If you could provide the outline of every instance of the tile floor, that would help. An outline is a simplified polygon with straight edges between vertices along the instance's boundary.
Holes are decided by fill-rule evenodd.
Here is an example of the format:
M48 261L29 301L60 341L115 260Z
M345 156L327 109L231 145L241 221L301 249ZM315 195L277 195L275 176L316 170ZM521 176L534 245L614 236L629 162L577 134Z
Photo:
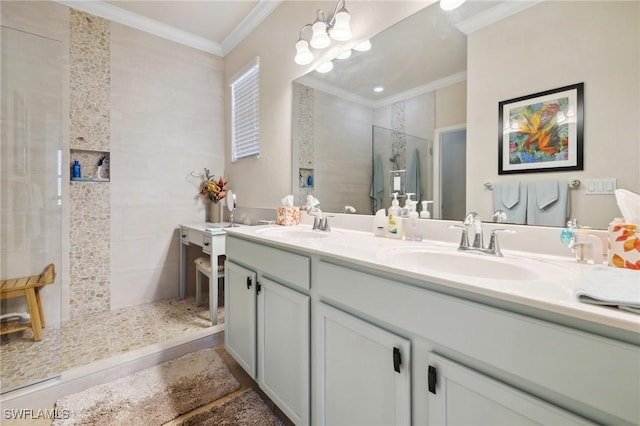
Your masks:
M155 302L115 311L97 314L85 319L67 321L59 328L44 328L43 339L37 342L33 342L31 330L3 335L0 340L0 389L2 393L45 380L65 371L116 355L210 327L208 306L204 304L197 308L194 297L181 300L174 299ZM219 324L224 322L224 308L219 308Z

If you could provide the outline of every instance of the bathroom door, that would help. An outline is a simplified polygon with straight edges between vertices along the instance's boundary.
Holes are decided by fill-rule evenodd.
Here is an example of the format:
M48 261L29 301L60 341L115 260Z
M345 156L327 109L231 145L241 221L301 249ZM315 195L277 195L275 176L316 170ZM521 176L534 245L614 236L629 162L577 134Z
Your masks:
M441 188L440 192L441 196L441 218L449 220L463 220L466 213L466 128L442 132L440 142L441 160L440 164L441 178Z

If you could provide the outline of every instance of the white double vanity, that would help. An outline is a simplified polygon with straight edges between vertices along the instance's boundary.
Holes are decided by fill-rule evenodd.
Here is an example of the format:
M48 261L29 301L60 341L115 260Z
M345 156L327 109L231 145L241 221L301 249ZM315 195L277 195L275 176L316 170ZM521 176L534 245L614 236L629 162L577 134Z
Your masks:
M456 252L456 244L434 241L415 242L377 238L370 233L339 229L329 232L314 231L307 225L289 227L269 226L246 227L229 230L226 237L226 349L294 423L319 425L470 424L640 424L640 316L614 309L578 303L573 293L580 276L591 266L578 264L572 259L504 250L504 258Z

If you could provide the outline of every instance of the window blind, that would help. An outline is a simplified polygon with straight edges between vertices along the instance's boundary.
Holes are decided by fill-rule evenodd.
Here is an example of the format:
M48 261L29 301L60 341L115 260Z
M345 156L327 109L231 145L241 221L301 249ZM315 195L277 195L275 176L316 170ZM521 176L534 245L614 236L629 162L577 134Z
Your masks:
M256 156L260 155L259 130L259 61L257 57L255 61L249 64L248 68L240 72L237 77L233 79L230 85L231 89L232 135L232 162L244 158Z

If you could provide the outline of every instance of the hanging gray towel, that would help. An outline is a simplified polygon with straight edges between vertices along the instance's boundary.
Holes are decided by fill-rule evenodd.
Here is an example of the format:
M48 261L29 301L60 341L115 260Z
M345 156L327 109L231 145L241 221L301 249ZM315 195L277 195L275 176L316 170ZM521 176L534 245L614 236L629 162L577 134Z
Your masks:
M420 174L419 159L419 150L416 148L413 153L409 167L407 173L406 193L415 193L414 200L419 201L422 199L421 178Z
M377 212L379 209L383 208L383 195L384 187L383 172L381 155L378 153L374 161L373 168L372 182L370 190L371 205L373 213Z
M521 224L526 224L527 202L527 196L528 188L522 181L506 181L493 184L493 205L494 211L503 210L507 216L506 223Z
M544 181L534 181L528 183L527 222L527 224L545 226L565 226L570 212L568 189L568 183L555 180L546 180Z

